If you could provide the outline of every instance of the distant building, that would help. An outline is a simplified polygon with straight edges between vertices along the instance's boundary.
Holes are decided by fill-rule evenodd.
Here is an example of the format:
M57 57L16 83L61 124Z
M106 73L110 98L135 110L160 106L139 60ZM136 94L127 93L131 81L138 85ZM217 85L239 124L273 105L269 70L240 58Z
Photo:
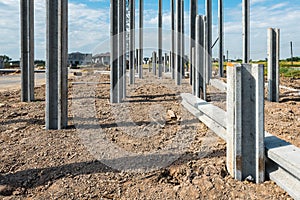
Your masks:
M105 53L97 54L92 57L92 62L96 64L109 65L110 63L110 53L108 52Z
M68 54L68 65L76 66L79 65L88 65L92 63L92 54L86 54L78 52L76 52Z
M4 69L4 60L1 56L0 59L0 69Z

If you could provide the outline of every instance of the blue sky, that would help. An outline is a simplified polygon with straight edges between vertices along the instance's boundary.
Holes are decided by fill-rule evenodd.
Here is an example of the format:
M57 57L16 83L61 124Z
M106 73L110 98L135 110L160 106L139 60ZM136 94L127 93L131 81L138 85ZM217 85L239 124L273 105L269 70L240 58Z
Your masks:
M267 28L272 27L281 29L281 58L289 57L289 42L294 41L294 56L300 56L300 28L299 24L300 18L300 0L294 0L280 1L278 0L251 0L251 58L256 59L263 59L267 57ZM109 0L69 0L69 51L72 52L76 51L97 53L109 51ZM19 9L19 0L0 0L0 55L5 54L15 59L20 58ZM228 50L230 58L241 58L242 54L242 21L241 4L242 0L224 0L225 24L225 51ZM145 32L144 42L146 50L145 52L146 56L157 48L157 1L144 0L145 4L145 13L144 22L146 31ZM35 0L35 23L36 27L35 34L36 39L35 44L35 49L36 59L45 59L45 0ZM163 47L165 51L169 51L170 31L170 4L168 0L163 0L163 28L164 30ZM186 55L188 53L189 13L189 0L185 0L185 13ZM213 38L217 39L217 4L218 0L213 0L213 25ZM199 14L205 14L205 0L199 0ZM218 49L216 47L213 51L216 57ZM136 10L136 15L138 18L138 10ZM138 9L138 0L136 5Z

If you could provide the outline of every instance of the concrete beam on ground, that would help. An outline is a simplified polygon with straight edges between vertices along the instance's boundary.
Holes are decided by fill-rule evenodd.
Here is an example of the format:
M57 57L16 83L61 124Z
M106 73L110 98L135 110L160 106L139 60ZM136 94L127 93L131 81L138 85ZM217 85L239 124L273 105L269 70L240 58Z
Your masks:
M47 14L46 21L46 39L47 37L46 44L46 111L45 116L46 128L47 130L52 129L58 129L58 0L46 0L46 10Z
M110 0L110 27L110 43L111 55L110 66L111 70L110 83L111 81L110 90L110 102L113 103L118 103L118 53L118 0Z
M196 34L195 26L196 18L198 11L198 1L196 0L190 0L190 83L192 86L193 82L193 74L194 76L193 69L193 63L194 63L192 55L192 50L195 46L195 32Z
M249 63L250 57L250 0L242 0L242 7L243 29L243 63Z
M176 60L175 75L175 79L176 85L181 85L182 79L182 56L181 58L182 53L181 34L181 24L182 26L181 20L182 16L181 11L181 5L182 1L180 0L176 0L176 38Z
M223 10L224 12L223 4L223 0L218 0L218 9L219 27L219 75L220 77L224 77L224 23Z
M184 99L182 101L182 105L192 114L196 117L202 122L210 129L215 133L221 138L226 141L226 128L222 127L221 125L217 123L211 118L207 116L196 108L194 107L190 104ZM224 114L225 116L225 112L224 110Z
M141 80L143 77L143 28L144 12L144 0L139 0L139 48L138 63L139 71L138 69L139 77Z
M226 92L227 90L227 84L221 80L217 78L212 78L210 81L210 85L214 87L222 92Z
M171 6L170 4L171 8L171 51L170 56L171 54L170 61L170 66L172 73L172 79L175 79L175 65L176 61L175 54L175 38L176 40L175 33L175 6L174 1L176 0L171 0Z
M129 66L129 82L131 85L135 83L135 0L130 0L130 42L129 47L130 51Z
M206 0L206 29L208 29L204 32L206 32L206 37L204 38L208 41L206 41L207 49L206 64L207 62L206 77L206 84L209 84L210 79L212 75L212 11L213 13L212 6L212 0Z
M279 71L280 65L279 67L280 51L280 30L278 29L269 28L268 31L268 100L272 102L279 102L279 96L280 92L279 90L279 86L280 78L279 80L280 75Z
M158 77L161 78L162 76L162 70L163 72L162 68L163 63L162 56L163 58L162 53L162 0L158 0Z
M206 84L205 77L206 79L205 72L206 68L205 67L205 55L206 55L204 46L205 46L204 40L205 34L205 16L197 15L196 18L196 30L195 41L196 39L195 48L195 96L203 99L206 100Z
M28 96L28 85L29 87L28 78L29 65L28 60L29 58L28 53L29 49L28 42L28 35L29 37L28 28L28 23L29 25L28 18L28 4L29 0L21 0L20 3L20 23L21 29L20 27L21 43L21 72L22 70L21 79L21 102L25 102L29 101Z
M58 129L64 129L68 127L68 70L67 66L68 54L68 1L64 0L59 0L58 3L58 41L59 39L58 46Z
M228 81L227 90L227 131L228 135L227 142L227 164L228 170L232 176L241 181L247 179L253 180L257 183L260 183L264 181L265 168L264 151L264 65L256 65L244 64L242 65L237 65L227 68L228 75L227 76Z

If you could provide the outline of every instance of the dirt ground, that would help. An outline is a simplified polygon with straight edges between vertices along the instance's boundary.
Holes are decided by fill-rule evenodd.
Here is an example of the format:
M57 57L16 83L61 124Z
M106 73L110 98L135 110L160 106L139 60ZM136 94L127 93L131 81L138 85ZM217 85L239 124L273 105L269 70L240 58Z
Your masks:
M159 80L147 75L144 80L137 80L137 85L128 87L127 98L123 105L110 105L109 100L109 92L110 88L108 75L90 74L74 79L77 84L70 86L69 96L70 118L70 125L67 130L55 131L45 131L45 103L44 86L36 88L36 101L31 103L19 103L20 91L0 92L0 142L1 146L0 181L0 199L7 199L292 199L272 181L267 181L262 184L255 184L247 181L239 182L230 177L226 169L226 143L211 132L206 126L190 115L181 107L179 93L191 91L186 79L182 87L175 87L171 79ZM299 134L300 121L299 98L296 94L286 91L282 91L281 103L272 103L266 102L266 130L275 135L300 147ZM211 90L210 99L213 103L224 105L224 94ZM282 83L289 87L300 88L299 80L283 79Z

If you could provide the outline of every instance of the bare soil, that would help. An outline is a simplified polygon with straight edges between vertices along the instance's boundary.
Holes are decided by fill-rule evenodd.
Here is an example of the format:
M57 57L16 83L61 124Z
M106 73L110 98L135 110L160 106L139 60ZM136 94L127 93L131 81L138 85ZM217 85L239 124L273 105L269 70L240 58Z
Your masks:
M246 181L241 182L234 180L226 171L226 143L213 134L206 126L190 115L181 107L179 93L191 91L186 79L182 87L174 87L173 81L169 79L162 81L149 76L142 80L137 80L137 85L128 87L127 99L123 106L109 104L109 92L110 88L108 75L94 75L79 77L75 81L84 83L70 86L69 96L70 118L70 127L66 130L45 131L45 103L44 86L36 88L36 101L31 103L20 103L20 91L0 92L0 142L1 146L0 181L0 199L7 199L238 199L292 199L272 181L267 181L262 184L256 184ZM279 137L286 140L299 147L299 129L300 123L299 96L282 91L285 96L281 98L281 103L272 103L266 102L266 130ZM91 137L95 130L101 130L107 141L124 151L134 153L137 159L153 159L146 152L164 152L164 148L168 154L163 154L162 162L167 161L172 163L155 170L155 164L161 165L152 161L147 167L134 162L134 158L111 155L114 159L107 162L96 156L101 154L98 150L99 137ZM177 139L178 135L184 135L192 132L192 138L185 137L185 142L183 146L183 153L173 159L170 146ZM224 95L211 89L209 97L213 104L224 106ZM284 83L295 88L300 86L299 81L284 79Z

